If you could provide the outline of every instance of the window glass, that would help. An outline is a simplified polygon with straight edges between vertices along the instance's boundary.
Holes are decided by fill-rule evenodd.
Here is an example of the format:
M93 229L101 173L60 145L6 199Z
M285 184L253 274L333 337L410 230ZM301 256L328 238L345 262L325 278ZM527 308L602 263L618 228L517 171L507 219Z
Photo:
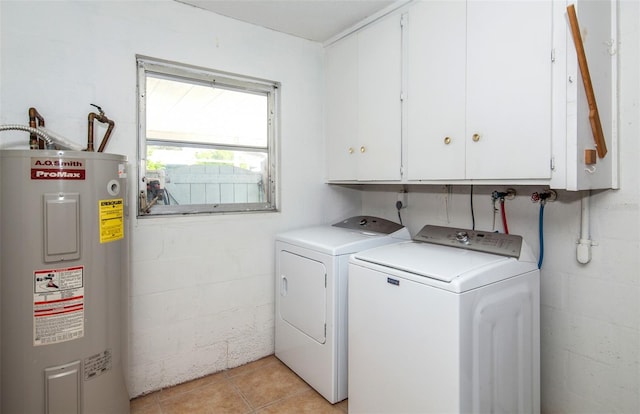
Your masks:
M213 71L138 58L138 73L140 128L140 179L139 215L155 215L276 210L275 152L277 83L261 81L228 74L219 74Z

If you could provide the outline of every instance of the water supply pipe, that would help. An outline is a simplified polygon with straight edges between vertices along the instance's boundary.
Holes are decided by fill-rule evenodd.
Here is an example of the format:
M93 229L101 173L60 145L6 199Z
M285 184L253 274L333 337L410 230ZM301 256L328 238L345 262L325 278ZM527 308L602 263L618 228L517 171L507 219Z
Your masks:
M109 139L111 133L114 126L114 122L106 117L103 110L98 106L94 104L90 104L97 108L100 114L97 114L92 112L88 114L88 139L86 151L94 152L94 127L93 129L94 120L104 123L108 124L107 130L104 136L98 149L98 152L103 152Z
M591 191L585 191L585 195L581 199L581 224L580 239L579 239L576 253L577 261L582 264L586 264L590 262L591 258L591 247L594 243L590 238L590 201Z
M537 202L540 204L539 211L539 252L538 269L541 269L544 257L544 207L548 201L554 201L557 199L557 195L556 191L552 190L547 190L540 193L534 192L531 197L532 202Z

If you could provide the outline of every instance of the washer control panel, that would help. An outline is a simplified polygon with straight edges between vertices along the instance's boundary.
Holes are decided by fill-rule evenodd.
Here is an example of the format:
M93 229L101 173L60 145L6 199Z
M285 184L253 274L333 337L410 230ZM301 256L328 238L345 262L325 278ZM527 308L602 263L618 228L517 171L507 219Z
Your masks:
M372 232L384 234L391 234L403 228L404 226L394 222L382 218L370 216L354 216L334 224L332 226L338 227L369 232Z
M505 256L519 258L520 256L522 244L522 236L463 229L430 225L425 225L413 239L414 241L423 242L483 252Z

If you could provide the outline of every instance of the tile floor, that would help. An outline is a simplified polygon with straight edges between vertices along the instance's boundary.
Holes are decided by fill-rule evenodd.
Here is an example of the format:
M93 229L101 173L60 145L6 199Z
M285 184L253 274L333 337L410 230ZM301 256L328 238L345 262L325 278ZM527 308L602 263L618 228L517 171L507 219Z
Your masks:
M344 414L348 412L348 404L346 400L333 406L274 356L270 356L251 363L149 394L132 400L130 404L132 414L221 414L225 413L262 414L312 413L317 414Z

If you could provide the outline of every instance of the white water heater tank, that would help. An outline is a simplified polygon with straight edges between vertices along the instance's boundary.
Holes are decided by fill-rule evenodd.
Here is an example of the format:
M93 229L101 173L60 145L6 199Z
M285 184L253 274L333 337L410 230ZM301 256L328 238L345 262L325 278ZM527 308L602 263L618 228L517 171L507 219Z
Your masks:
M126 160L124 156L92 152L45 150L0 150L0 279L1 377L0 388L1 414L58 414L129 413L129 400L123 375L127 334L126 282L128 278L128 245L126 237Z

